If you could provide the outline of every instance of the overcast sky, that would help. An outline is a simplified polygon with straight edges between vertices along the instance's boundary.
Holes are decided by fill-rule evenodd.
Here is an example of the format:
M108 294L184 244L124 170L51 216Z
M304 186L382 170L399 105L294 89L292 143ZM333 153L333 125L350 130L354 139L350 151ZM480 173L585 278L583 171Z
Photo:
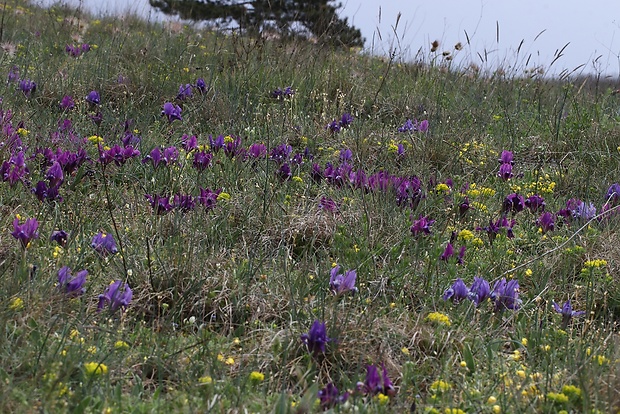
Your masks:
M361 29L366 41L366 47L377 53L386 53L393 47L400 58L413 58L420 47L427 55L432 41L439 40L441 44L439 51L452 51L455 44L460 41L465 47L456 57L457 64L464 65L472 62L485 66L478 55L486 56L487 66L501 64L523 69L529 56L528 68L540 65L548 69L550 73L558 74L564 69L572 70L582 64L584 73L601 72L606 75L620 78L620 0L511 0L417 0L413 1L393 0L340 0L344 6L340 14L349 18L349 22ZM96 13L120 13L129 10L152 19L161 19L161 15L153 12L147 0L66 0L71 4L83 4L88 9ZM549 68L556 55L567 43L561 57ZM394 35L393 29L400 11L401 17ZM51 4L53 0L35 0L41 3ZM518 56L516 50L523 40ZM499 26L499 42L496 40ZM467 46L467 35L470 42Z

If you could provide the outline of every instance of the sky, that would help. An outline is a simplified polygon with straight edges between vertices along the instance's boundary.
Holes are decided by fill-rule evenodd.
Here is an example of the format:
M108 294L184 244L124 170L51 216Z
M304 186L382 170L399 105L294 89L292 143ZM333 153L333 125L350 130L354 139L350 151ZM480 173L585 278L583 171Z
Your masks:
M426 60L430 58L430 43L436 39L441 43L438 52L449 51L455 54L454 45L460 41L465 47L455 55L452 64L466 66L472 63L491 70L500 65L517 71L542 66L549 75L557 75L563 72L599 74L620 80L620 2L616 0L518 0L509 1L493 0L408 0L338 0L344 5L339 13L360 29L366 40L366 48L373 53L387 55L393 50L399 59L412 60L421 49ZM81 5L95 13L117 14L130 11L153 20L160 20L166 17L151 8L147 0L63 0L72 5ZM51 4L54 0L33 0L41 4ZM396 25L398 13L402 16ZM561 56L553 62L561 50Z

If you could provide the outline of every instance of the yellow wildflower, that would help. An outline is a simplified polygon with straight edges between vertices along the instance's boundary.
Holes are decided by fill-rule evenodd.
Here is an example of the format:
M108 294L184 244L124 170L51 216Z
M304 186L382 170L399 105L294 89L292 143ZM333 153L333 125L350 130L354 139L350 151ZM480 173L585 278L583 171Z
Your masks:
M432 323L439 325L443 325L447 327L451 326L451 322L448 316L442 313L438 312L432 312L427 315L426 320Z
M16 297L12 299L9 304L9 309L16 311L22 310L24 306L23 300L21 298L17 297Z
M90 362L84 364L84 368L85 372L88 376L96 376L109 373L108 372L108 368L105 364L96 362Z
M257 371L254 371L250 373L249 378L251 382L256 384L261 382L264 381L265 377L266 376L262 373Z
M435 380L430 386L430 390L435 393L444 392L448 391L452 388L451 384L445 381L441 380Z

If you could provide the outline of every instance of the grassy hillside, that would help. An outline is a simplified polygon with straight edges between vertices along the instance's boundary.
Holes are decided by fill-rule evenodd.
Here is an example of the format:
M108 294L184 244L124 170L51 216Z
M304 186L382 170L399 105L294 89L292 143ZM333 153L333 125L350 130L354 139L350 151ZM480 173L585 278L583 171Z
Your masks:
M0 84L0 220L0 412L321 412L422 412L426 413L613 412L620 410L619 285L620 247L620 99L608 81L580 78L547 79L538 72L505 69L484 73L475 66L459 68L433 51L417 63L403 63L396 53L384 59L310 43L255 39L174 25L150 25L131 17L97 19L63 7L44 9L8 0L2 7L0 71L6 79Z

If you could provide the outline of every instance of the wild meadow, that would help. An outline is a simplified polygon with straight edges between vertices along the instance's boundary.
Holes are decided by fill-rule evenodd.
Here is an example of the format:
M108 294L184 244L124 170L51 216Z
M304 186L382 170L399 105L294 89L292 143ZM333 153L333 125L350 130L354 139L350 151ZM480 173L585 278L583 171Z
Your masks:
M430 45L417 62L404 61L396 48L385 59L316 42L251 38L173 24L146 23L134 17L102 18L59 6L41 9L22 1L7 0L1 7L0 98L0 412L185 412L294 413L321 412L518 413L617 412L620 408L620 283L620 100L602 77L549 76L509 62L489 71L465 45ZM450 58L457 53L472 53L472 66L457 67Z

